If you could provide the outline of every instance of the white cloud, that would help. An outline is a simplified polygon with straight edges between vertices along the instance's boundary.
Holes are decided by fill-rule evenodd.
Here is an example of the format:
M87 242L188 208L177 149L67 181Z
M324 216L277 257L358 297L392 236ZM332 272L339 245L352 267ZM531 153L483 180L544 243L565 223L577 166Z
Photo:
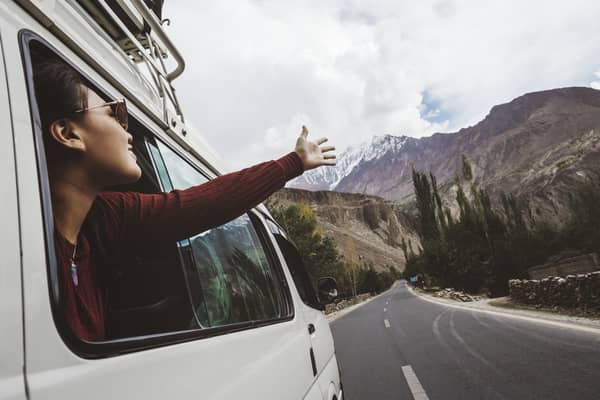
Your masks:
M173 20L168 31L187 61L187 70L175 83L184 111L205 134L206 138L235 169L279 156L293 149L301 124L307 125L312 139L327 135L340 152L347 146L385 133L423 136L439 131L454 130L481 120L492 106L530 91L573 85L599 87L600 80L592 77L598 67L600 2L573 0L567 3L556 1L487 1L445 0L439 1L349 0L325 1L226 0L194 2L169 0L162 15Z
M598 78L598 80L592 81L590 84L591 87L595 89L600 90L600 70L598 70L595 74L596 78Z

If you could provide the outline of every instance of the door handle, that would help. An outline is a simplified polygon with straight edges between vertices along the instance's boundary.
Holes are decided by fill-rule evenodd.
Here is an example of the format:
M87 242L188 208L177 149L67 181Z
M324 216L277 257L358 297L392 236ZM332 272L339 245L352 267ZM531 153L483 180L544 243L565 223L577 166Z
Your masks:
M313 376L317 376L317 374L318 372L315 358L313 349L311 346L309 354L310 356L311 364L313 372Z
M308 330L309 334L313 335L312 334L316 331L316 329L314 325L315 324L310 323L308 326Z

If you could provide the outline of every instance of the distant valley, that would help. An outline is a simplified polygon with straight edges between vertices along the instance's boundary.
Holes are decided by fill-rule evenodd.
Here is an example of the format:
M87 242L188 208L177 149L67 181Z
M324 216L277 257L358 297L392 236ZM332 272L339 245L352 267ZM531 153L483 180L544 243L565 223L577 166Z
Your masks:
M305 203L310 205L314 212L325 235L331 237L336 242L338 249L348 260L358 264L371 263L376 270L382 270L385 265L393 265L400 270L404 269L405 262L400 245L401 239L410 240L416 244L418 240L412 218L396 203L376 196L328 191L311 191L284 188L272 195L267 202L268 206L286 207L294 203Z

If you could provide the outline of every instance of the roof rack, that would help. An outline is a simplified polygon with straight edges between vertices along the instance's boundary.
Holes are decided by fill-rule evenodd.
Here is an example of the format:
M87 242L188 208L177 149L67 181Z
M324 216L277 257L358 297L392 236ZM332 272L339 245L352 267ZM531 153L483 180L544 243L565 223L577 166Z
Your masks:
M162 101L163 121L170 129L185 136L184 117L172 83L185 70L185 63L182 56L167 35L161 25L169 20L160 21L156 13L161 14L162 0L66 0L74 9L92 21L97 27L97 31L104 31L104 37L121 48L138 70L140 66L145 65L150 79L149 83L153 86ZM44 20L46 26L58 28L50 19L53 0L45 4L36 0L15 0L38 18ZM167 69L167 60L173 60L175 65L172 69ZM153 8L157 11L152 11L147 4L158 6Z
M171 82L183 72L185 65L183 58L162 28L162 23L169 20L160 21L155 12L150 10L145 2L141 0L77 0L81 4L128 54L132 56L135 61L140 61L143 57L148 62L153 62L147 58L148 54L154 59L158 56L166 59L170 54L177 64L174 70L167 72L164 66L155 65L157 72L164 74L167 81ZM156 34L156 38L152 33Z
M167 104L169 100L183 123L184 117L171 82L183 73L185 66L183 58L162 28L163 21L159 21L157 15L149 9L146 3L141 0L79 0L80 4L85 8L131 58L135 63L144 63L160 96L163 100L163 110L167 111ZM176 63L174 70L168 71L164 62L170 55ZM174 120L165 114L165 122L169 125L177 124Z

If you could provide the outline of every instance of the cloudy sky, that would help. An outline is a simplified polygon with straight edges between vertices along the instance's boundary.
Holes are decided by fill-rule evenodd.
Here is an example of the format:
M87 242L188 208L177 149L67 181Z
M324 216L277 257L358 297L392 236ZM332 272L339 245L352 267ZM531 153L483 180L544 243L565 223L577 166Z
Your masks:
M497 0L493 1L473 0L308 0L304 1L258 0L167 0L162 14L173 21L167 30L187 61L186 71L175 83L186 116L229 165L229 170L242 168L261 161L272 159L291 151L303 124L309 128L309 138L328 137L339 153L349 146L382 134L426 136L436 132L452 132L480 121L493 105L505 102L527 92L566 86L590 86L600 89L600 2L589 0Z

